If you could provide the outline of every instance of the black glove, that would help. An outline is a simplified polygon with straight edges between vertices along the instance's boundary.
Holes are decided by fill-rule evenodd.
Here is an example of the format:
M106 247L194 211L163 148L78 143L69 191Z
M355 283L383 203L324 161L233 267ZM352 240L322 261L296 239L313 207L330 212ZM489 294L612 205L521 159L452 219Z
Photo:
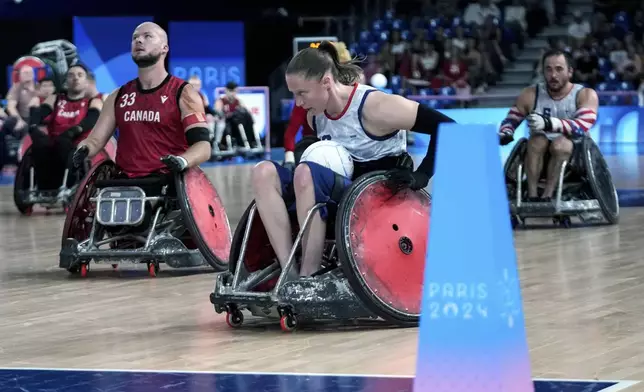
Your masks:
M66 138L72 140L74 139L82 133L82 130L78 127L75 126L65 131L57 137L61 139Z
M83 167L84 162L85 162L88 157L89 153L89 149L87 145L83 145L81 146L75 150L72 156L72 166L77 169Z
M499 141L501 146L504 146L509 144L514 141L514 138L513 134L506 132L500 132L499 135Z
M188 163L185 158L179 156L171 155L167 155L163 157L162 156L161 160L171 171L180 173L186 169L188 165Z
M385 174L386 178L387 186L395 193L407 188L414 190L419 190L425 188L428 184L430 179L427 174L419 171L414 171L407 169L392 169Z
M44 136L47 136L47 134L41 130L37 124L32 124L34 125L30 125L28 129L28 132L32 139Z

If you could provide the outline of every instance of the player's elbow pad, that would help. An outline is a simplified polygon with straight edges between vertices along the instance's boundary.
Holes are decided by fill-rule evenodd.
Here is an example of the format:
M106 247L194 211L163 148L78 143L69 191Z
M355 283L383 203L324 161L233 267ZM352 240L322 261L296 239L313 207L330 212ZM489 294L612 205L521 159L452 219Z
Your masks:
M453 119L443 114L424 105L420 104L418 106L415 124L409 131L432 135L437 131L439 124L451 122L455 122Z
M210 143L210 132L207 128L203 127L194 127L186 131L186 137L187 143L191 146L199 142L204 141Z
M83 120L81 121L79 125L81 128L83 132L92 129L95 125L100 115L100 110L96 108L90 108L87 113Z
M53 111L53 109L50 105L46 104L42 104L42 105L30 108L29 125L40 125L43 123L44 119L48 117Z

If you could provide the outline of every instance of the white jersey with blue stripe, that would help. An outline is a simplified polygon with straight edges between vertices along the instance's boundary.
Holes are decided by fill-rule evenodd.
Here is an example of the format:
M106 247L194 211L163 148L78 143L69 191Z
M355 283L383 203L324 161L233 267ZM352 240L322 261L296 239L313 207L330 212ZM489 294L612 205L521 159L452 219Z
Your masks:
M372 91L379 91L373 87L356 83L343 112L337 118L325 114L313 117L312 122L313 128L321 140L333 140L346 148L354 160L360 162L372 161L391 156L398 156L406 151L406 134L403 129L382 137L373 135L364 129L362 121L362 110L367 97Z

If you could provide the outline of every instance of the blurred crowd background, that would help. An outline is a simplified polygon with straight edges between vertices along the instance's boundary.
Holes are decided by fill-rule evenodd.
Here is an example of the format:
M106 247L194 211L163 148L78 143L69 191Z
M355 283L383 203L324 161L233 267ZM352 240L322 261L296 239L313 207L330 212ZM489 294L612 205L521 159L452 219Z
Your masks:
M284 83L284 69L294 50L294 39L298 37L332 37L344 43L352 55L361 59L367 82L380 89L408 96L434 108L509 107L522 89L541 80L540 57L545 50L556 47L569 52L574 60L574 81L595 88L599 93L602 106L644 106L644 85L642 79L644 48L644 2L608 0L362 0L325 4L289 1L217 3L214 10L204 9L205 5L196 1L187 0L181 8L157 11L161 6L150 1L130 2L123 0L92 4L75 0L56 5L44 0L4 2L1 9L5 19L0 27L8 47L0 56L2 62L9 67L19 58L32 52L38 43L62 39L73 43L70 19L77 15L153 15L156 22L166 27L170 20L238 20L244 22L244 41L237 44L243 46L244 60L243 78L232 81L221 75L215 82L203 80L204 74L179 74L203 90L209 105L214 105L213 87L222 88L231 81L243 86L266 86L271 94L266 108L271 140L262 140L269 146L281 146L283 132L292 108L292 98ZM23 75L10 69L6 82L0 77L0 90L4 91L0 114L2 137L8 140L7 146L18 143L23 134L14 123L22 121L21 114L7 106L13 84L31 85L35 94L42 97L65 87L47 75ZM195 55L228 39L225 32L208 38L195 29L195 45L189 48ZM101 92L102 73L92 74L91 88ZM119 44L123 52L129 52L129 43L125 37ZM75 53L81 62L87 53Z

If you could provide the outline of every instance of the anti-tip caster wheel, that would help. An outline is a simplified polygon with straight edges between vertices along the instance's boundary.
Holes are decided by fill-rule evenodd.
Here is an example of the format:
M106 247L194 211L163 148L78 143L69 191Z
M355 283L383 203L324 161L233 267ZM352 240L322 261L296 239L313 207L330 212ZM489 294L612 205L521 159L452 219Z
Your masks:
M281 329L285 332L290 332L294 331L297 327L298 323L297 324L297 319L294 315L290 314L284 314L280 319L280 325Z
M148 272L150 277L155 277L158 275L159 269L160 269L158 264L154 263L148 263L147 266Z
M563 217L553 218L553 223L565 228L570 228L572 225L571 218L567 216L561 216Z
M226 315L226 321L228 325L232 328L236 328L240 327L243 323L244 319L243 314L242 312L238 310L233 310L235 311L228 312Z
M89 268L89 263L84 263L80 265L80 276L84 278L85 277L87 277L90 267Z

